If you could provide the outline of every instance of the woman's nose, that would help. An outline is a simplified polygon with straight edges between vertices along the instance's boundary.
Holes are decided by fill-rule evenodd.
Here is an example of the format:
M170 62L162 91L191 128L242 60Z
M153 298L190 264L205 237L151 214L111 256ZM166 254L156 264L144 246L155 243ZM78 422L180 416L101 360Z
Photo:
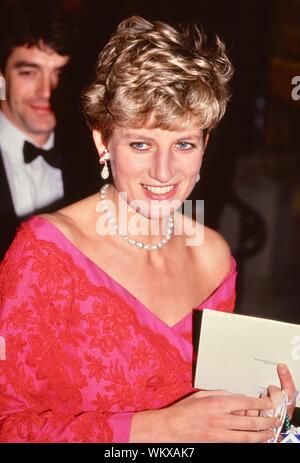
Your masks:
M151 168L150 175L154 178L161 183L167 183L173 176L173 168L174 170L173 162L173 158L171 153L167 152L163 153L164 152L159 152L155 154L153 165Z

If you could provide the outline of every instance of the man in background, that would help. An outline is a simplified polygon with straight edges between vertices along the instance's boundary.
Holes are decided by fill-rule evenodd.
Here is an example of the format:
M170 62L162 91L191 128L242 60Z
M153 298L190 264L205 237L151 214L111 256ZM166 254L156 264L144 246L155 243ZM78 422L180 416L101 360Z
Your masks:
M82 172L73 150L58 146L54 130L57 125L57 112L55 106L55 100L62 106L63 93L58 93L62 75L69 61L74 39L74 31L63 13L52 2L28 1L23 0L9 4L2 17L0 32L0 154L0 261L11 242L19 223L34 213L50 212L81 197L85 195L80 186L80 179Z

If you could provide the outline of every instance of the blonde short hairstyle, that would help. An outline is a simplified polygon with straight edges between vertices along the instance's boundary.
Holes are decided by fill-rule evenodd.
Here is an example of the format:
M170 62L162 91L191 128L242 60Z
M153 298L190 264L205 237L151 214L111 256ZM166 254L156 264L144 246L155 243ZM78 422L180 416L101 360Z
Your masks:
M184 128L193 122L205 129L211 130L223 116L230 96L228 83L233 73L232 66L226 54L224 43L216 36L213 45L208 45L206 36L198 26L192 25L175 29L168 24L158 21L150 22L138 16L134 16L121 22L116 31L99 56L96 68L96 74L93 82L83 95L83 110L90 128L99 130L108 137L114 127L158 127L164 129Z

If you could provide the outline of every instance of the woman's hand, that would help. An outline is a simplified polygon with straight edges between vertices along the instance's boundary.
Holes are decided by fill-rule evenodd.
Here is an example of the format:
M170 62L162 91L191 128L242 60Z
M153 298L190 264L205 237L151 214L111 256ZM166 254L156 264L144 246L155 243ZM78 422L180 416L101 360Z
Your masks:
M164 409L147 411L136 413L133 418L131 433L131 442L225 442L250 443L265 442L274 436L273 429L281 424L276 418L253 416L240 416L238 412L251 410L262 411L273 407L270 398L256 398L225 393L221 391L207 392L202 391L193 394L186 398Z
M287 366L283 364L279 364L277 367L277 371L280 382L280 387L272 385L268 387L267 391L268 393L268 397L272 400L272 405L271 409L267 411L267 415L273 414L276 409L282 398L282 390L287 391L288 399L291 403L287 406L287 414L289 419L291 420L295 408L296 398L296 389L290 372ZM256 411L249 411L245 413L249 416L258 416L260 412Z
M269 396L271 399L273 404L272 408L275 409L282 397L281 393L282 389L286 391L288 396L288 400L293 402L288 406L287 411L289 419L291 419L295 408L296 397L296 388L293 379L289 370L287 366L283 364L279 364L277 367L277 371L280 382L281 388L274 386L269 386L268 391Z

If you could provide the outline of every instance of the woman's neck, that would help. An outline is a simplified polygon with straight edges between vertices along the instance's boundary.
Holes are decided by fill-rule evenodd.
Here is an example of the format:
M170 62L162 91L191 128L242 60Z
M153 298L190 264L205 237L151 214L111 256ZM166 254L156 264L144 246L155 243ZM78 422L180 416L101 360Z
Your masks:
M117 225L119 230L133 240L152 245L164 239L168 232L170 218L166 217L154 219L149 218L129 205L127 201L114 185L111 185L107 190L106 200L108 201L108 207L109 211L112 215L114 221Z

